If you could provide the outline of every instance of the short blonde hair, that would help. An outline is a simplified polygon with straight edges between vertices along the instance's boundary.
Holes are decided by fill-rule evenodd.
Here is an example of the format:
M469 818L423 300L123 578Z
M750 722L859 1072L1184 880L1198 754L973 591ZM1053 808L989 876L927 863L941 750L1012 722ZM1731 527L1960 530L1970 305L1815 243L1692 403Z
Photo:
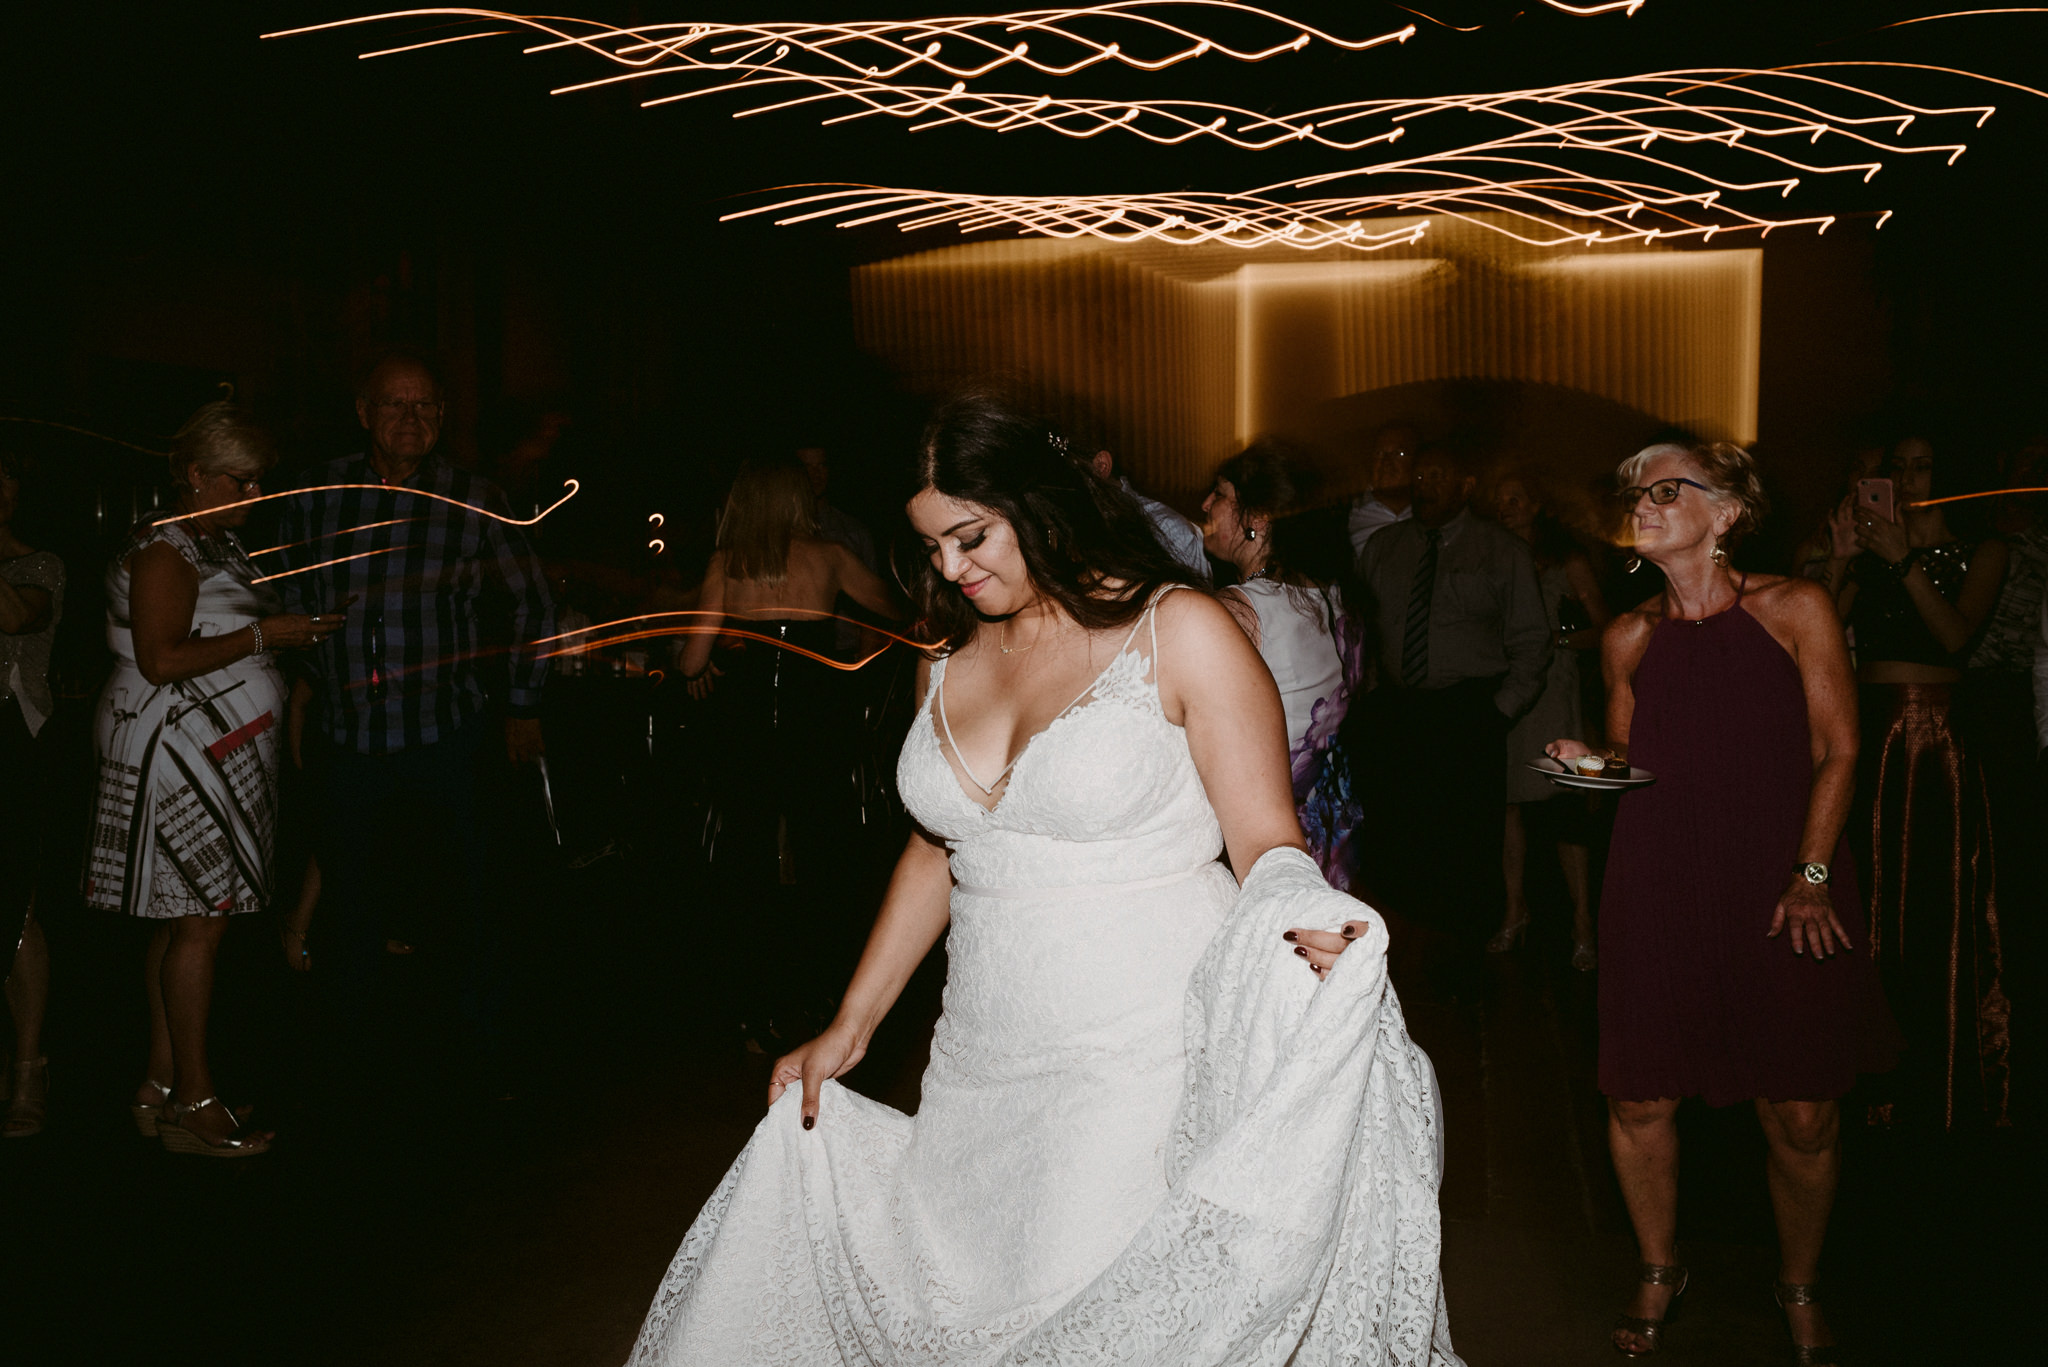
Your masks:
M169 461L174 481L180 480L189 467L204 475L227 474L243 478L259 476L274 465L278 456L273 438L247 407L225 399L211 402L199 408L174 436Z
M1622 462L1616 471L1618 489L1640 485L1645 468L1658 457L1675 454L1687 460L1702 477L1708 498L1717 503L1735 503L1739 512L1725 539L1731 543L1759 526L1770 508L1752 455L1740 446L1726 441L1689 445L1664 442L1647 447Z

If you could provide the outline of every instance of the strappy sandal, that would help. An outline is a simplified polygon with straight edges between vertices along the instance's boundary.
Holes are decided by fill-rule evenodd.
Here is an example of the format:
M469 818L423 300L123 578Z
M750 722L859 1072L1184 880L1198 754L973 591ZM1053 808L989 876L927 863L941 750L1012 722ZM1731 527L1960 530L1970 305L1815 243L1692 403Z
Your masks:
M1487 953L1498 954L1506 953L1514 949L1526 936L1531 918L1525 915L1520 919L1497 930L1487 942L1485 948Z
M1840 1362L1837 1345L1811 1345L1798 1343L1795 1337L1792 1345L1798 1367L1826 1367ZM1774 1297L1781 1310L1794 1305L1818 1305L1818 1285L1777 1282L1774 1286Z
M161 1112L169 1102L171 1091L170 1087L152 1079L146 1079L143 1086L158 1093L160 1099L153 1103L131 1103L129 1110L140 1135L145 1138L156 1138L158 1134L158 1125Z
M1624 1314L1618 1317L1609 1340L1617 1352L1629 1358L1647 1356L1660 1350L1663 1327L1675 1318L1680 1299L1689 1283L1689 1270L1681 1265L1663 1265L1640 1263L1639 1268L1639 1282L1650 1285L1671 1285L1676 1287L1662 1317L1654 1319ZM1624 1332L1636 1335L1647 1345L1639 1350L1624 1347L1618 1336Z
M0 1123L0 1138L21 1140L42 1133L47 1115L47 1057L14 1062L12 1072L12 1093L4 1121ZM25 1095L31 1077L38 1077L42 1084L39 1095Z
M228 1108L215 1096L210 1096L195 1104L167 1103L157 1121L157 1135L167 1152L219 1158L236 1158L252 1156L267 1152L271 1140L261 1133L244 1135L245 1127L238 1123L226 1138L218 1142L210 1141L186 1127L184 1122L187 1117L209 1106L220 1106L225 1114Z

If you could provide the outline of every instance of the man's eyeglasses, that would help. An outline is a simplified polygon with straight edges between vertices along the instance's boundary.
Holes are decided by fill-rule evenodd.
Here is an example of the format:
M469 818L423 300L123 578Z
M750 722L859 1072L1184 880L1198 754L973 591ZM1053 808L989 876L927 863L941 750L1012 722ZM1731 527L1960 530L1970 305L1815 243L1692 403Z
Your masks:
M394 417L404 416L409 413L416 416L439 416L446 406L443 400L382 399L371 402L369 406L383 415Z
M1679 495L1681 485L1712 493L1708 486L1684 477L1671 477L1656 481L1647 486L1633 486L1619 490L1616 496L1624 510L1633 509L1646 493L1654 505L1662 506L1672 504Z

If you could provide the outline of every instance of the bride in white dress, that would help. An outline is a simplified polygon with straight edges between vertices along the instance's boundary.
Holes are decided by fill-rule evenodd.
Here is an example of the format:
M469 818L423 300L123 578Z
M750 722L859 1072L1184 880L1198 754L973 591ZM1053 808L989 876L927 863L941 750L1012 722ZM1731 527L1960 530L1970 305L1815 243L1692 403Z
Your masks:
M766 1117L688 1233L651 1307L630 1363L685 1367L992 1367L996 1364L1454 1364L1438 1273L1441 1140L1434 1078L1385 983L1385 927L1361 904L1329 889L1307 854L1294 813L1281 702L1270 676L1229 615L1163 553L1135 506L1068 456L1062 440L997 399L971 395L942 406L925 433L910 517L930 556L912 591L940 646L920 677L925 702L902 753L898 784L921 829L909 842L838 1015L823 1035L776 1062ZM908 1117L832 1082L854 1066L908 978L943 933L949 974L917 1115Z

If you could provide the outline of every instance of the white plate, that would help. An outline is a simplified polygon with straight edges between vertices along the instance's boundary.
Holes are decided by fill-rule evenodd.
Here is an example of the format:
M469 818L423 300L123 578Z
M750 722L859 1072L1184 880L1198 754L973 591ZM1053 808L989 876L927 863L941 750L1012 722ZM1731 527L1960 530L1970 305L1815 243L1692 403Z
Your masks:
M1655 776L1646 770L1631 766L1626 777L1591 776L1560 771L1555 762L1547 760L1526 762L1526 767L1545 776L1561 786L1594 791L1619 791L1645 786L1655 781Z

